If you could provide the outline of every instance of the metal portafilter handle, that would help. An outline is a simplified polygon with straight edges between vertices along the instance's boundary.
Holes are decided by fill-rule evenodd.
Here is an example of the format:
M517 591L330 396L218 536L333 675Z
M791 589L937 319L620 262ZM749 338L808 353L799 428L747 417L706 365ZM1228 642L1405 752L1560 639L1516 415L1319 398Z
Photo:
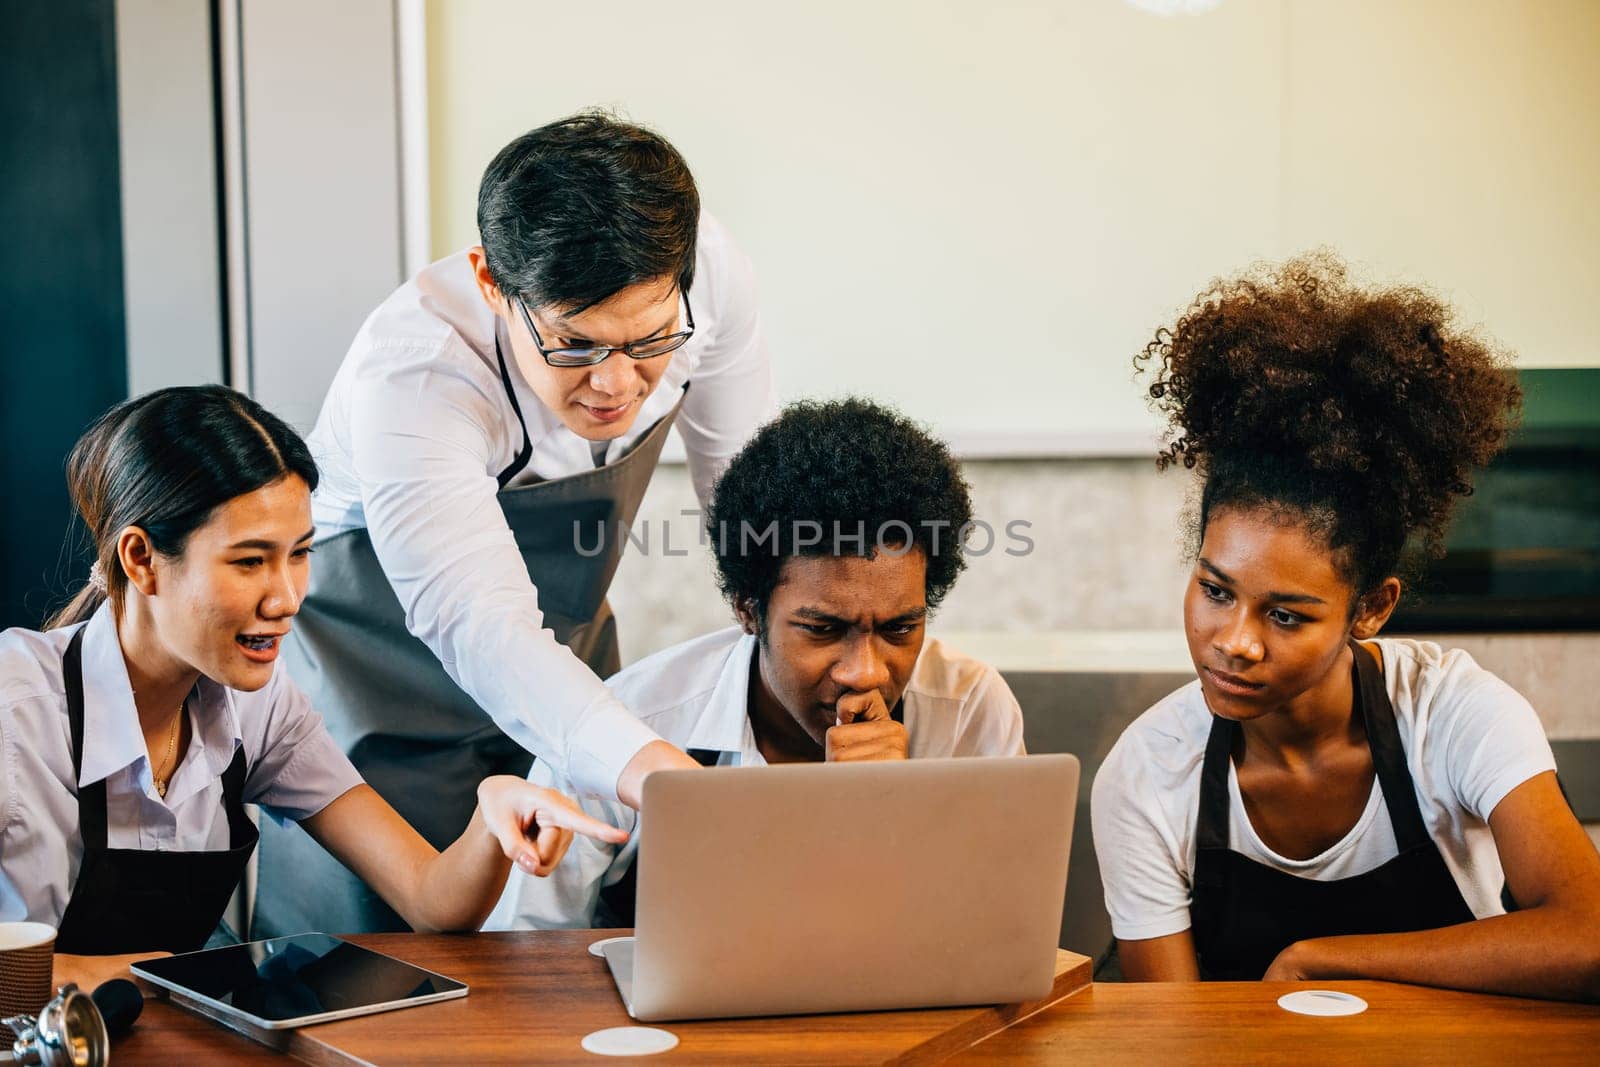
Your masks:
M21 1015L2 1020L17 1036L10 1053L0 1052L0 1064L16 1064L22 1067L106 1067L110 1058L110 1041L104 1018L94 1000L70 982L59 990L57 996L42 1008L37 1016Z

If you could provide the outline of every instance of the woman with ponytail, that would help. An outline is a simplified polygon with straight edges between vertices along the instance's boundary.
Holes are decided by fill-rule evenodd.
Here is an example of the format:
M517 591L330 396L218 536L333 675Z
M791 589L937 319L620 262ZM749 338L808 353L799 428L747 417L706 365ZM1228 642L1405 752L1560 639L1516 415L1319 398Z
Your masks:
M1401 597L1408 559L1438 551L1455 501L1502 446L1521 397L1510 367L1487 343L1456 327L1440 302L1415 289L1366 290L1350 284L1340 263L1323 254L1212 285L1137 360L1152 376L1150 395L1173 429L1160 465L1180 463L1200 477L1195 563L1182 608L1197 679L1145 712L1120 738L1096 777L1091 805L1095 843L1124 974L1138 980L1379 979L1530 996L1600 1000L1600 858L1561 796L1550 747L1529 702L1462 652L1415 640L1377 637Z
M308 584L312 534L310 498L318 473L304 442L288 426L243 395L219 386L168 388L122 403L102 416L77 443L67 465L72 498L93 542L96 557L86 585L43 633L14 629L0 634L0 918L57 925L58 976L92 983L149 954L199 949L216 927L257 840L242 805L256 802L275 820L295 820L418 929L475 930L493 907L514 861L534 875L549 873L577 830L614 843L626 835L585 816L565 797L511 776L488 777L478 787L479 807L466 831L441 854L363 782L304 696L274 663Z

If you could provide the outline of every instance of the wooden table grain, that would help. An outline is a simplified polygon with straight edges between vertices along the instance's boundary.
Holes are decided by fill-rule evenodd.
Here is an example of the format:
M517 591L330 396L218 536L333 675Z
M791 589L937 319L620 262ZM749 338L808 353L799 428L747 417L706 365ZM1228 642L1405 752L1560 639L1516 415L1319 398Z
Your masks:
M1027 1065L1073 1063L1238 1064L1383 1063L1422 1065L1600 1063L1600 1007L1465 993L1380 982L1345 981L1302 983L1100 983L982 1041L950 1062ZM1356 1016L1325 1018L1298 1016L1277 1007L1277 997L1298 988L1335 989L1363 997L1369 1009Z
M147 1000L139 1019L130 1032L112 1040L111 1067L175 1067L209 1067L214 1064L285 1067L288 1062L284 1056L162 1000Z
M275 1043L280 1052L255 1045L170 1003L150 1002L134 1032L114 1045L115 1067L225 1063L286 1063L290 1058L317 1065L607 1063L581 1048L582 1037L596 1030L636 1024L627 1016L604 961L589 955L586 946L618 930L463 935L354 935L350 940L469 983L472 992L463 999L258 1036ZM676 1049L648 1060L705 1063L908 1063L941 1060L1089 985L1090 959L1063 951L1058 957L1056 984L1050 996L1028 1005L657 1024L680 1038Z

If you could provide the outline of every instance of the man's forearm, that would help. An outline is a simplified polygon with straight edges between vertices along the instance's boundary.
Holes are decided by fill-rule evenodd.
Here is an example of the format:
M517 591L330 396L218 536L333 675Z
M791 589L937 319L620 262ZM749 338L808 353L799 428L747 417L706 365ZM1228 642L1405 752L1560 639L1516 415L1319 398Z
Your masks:
M625 767L617 783L616 789L618 800L637 811L642 804L642 791L644 779L657 770L698 769L698 764L684 752L665 741L657 740L646 745L638 751Z

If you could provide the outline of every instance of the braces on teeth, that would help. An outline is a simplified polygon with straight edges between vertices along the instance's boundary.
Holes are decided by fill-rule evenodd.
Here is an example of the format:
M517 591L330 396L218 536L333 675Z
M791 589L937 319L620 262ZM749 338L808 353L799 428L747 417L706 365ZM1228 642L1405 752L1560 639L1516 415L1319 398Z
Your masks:
M240 638L242 643L253 649L260 650L264 650L270 647L278 639L275 637L261 637L245 635Z

